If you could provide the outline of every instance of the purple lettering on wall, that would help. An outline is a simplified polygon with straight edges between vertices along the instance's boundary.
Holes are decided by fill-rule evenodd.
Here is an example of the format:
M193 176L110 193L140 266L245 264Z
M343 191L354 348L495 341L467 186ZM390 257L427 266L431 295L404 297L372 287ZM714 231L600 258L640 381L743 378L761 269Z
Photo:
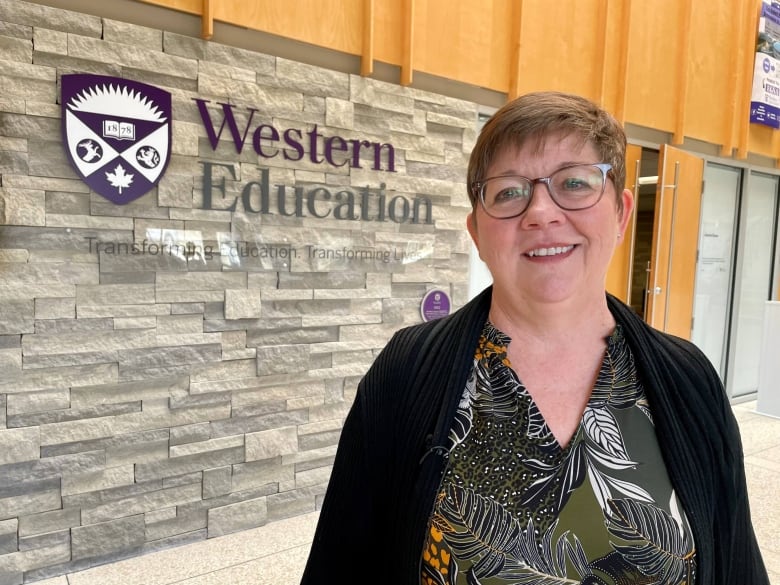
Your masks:
M326 164L335 167L363 168L364 164L374 171L395 172L395 150L392 144L375 142L358 138L346 138L336 135L328 136L321 132L317 124L307 130L296 128L277 129L273 124L260 122L256 125L251 135L252 148L260 156L267 159L276 157L281 150L284 160L301 161L307 154L309 161L315 164ZM212 102L199 98L192 98L196 103L205 130L213 150L217 150L226 126L228 130L227 140L231 140L237 153L241 154L253 125L254 115L258 110L254 108L247 108L242 112L232 104L217 102L221 109L221 121L219 113L215 113L213 118L208 106Z

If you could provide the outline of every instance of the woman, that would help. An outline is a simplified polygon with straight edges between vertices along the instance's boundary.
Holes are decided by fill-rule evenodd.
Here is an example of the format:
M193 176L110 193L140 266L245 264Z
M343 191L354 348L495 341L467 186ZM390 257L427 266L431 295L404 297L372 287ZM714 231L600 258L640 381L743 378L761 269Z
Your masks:
M398 331L366 374L345 425L302 584L558 584L769 585L751 526L739 432L718 376L701 352L688 342L654 331L603 289L607 268L633 209L633 195L625 188L625 133L612 116L585 98L554 92L528 94L504 106L485 124L469 161L468 178L472 208L466 224L495 284L450 317Z

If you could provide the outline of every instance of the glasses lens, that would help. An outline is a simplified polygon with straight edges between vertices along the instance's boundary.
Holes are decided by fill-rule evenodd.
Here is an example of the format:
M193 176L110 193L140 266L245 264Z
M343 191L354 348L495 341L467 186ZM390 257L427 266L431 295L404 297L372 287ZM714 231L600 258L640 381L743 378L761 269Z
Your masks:
M605 184L605 174L599 166L589 165L578 165L561 169L551 175L549 184L551 193L560 207L571 210L587 208L595 204L602 195Z
M485 209L489 215L498 218L512 217L521 214L529 204L532 191L532 184L529 180L522 177L494 177L485 181L482 188L483 200Z

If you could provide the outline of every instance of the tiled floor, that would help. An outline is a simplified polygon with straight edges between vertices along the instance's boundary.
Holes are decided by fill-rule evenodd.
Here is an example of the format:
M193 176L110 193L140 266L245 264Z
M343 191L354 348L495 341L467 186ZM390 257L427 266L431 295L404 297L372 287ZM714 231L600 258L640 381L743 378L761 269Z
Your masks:
M313 513L276 522L263 527L150 554L38 582L38 585L293 585L299 582L318 515ZM754 402L734 406L742 432L754 524L773 585L780 585L780 501L777 493L780 488L780 419L758 414Z

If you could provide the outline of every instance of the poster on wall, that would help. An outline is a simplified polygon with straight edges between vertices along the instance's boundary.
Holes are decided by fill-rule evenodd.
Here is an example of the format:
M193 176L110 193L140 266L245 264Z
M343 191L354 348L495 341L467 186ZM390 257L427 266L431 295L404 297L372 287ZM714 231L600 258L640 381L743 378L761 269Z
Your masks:
M764 0L762 5L757 37L752 94L751 101L750 122L762 124L775 128L780 128L780 51L780 1L771 0Z

